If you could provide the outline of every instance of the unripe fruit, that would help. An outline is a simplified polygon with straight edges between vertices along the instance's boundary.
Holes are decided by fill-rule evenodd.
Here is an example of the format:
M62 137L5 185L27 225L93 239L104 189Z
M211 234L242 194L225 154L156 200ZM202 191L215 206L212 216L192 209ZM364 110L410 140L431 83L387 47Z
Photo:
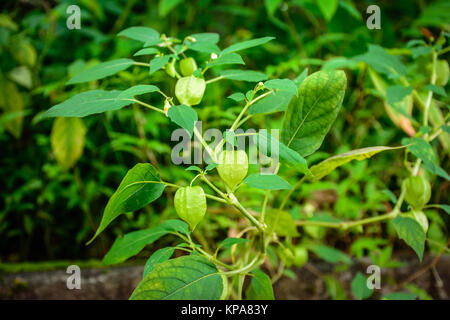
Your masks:
M206 197L203 189L199 186L191 187L185 187L179 188L175 194L174 201L175 208L177 213L179 217L188 223L192 231L194 230L197 225L203 218L206 212L207 205L206 201Z
M294 262L295 258L294 254L289 248L285 247L279 247L278 251L278 255L280 259L287 268L291 267Z
M301 266L305 265L308 260L308 250L302 247L296 247L294 251L294 265L298 267L303 267Z
M219 175L222 179L232 190L246 177L248 170L248 158L246 152L243 150L226 150L221 153L219 157L220 162L217 168Z
M175 94L181 104L191 106L199 104L201 101L206 87L206 83L204 79L198 78L193 76L184 77L179 79L176 84L175 89Z
M444 87L447 84L449 76L449 65L447 61L445 60L437 60L436 65L436 85Z
M180 70L182 75L186 77L187 76L191 76L197 69L197 65L195 60L191 57L187 58L185 58L180 61Z
M405 198L408 203L414 208L418 210L422 209L425 204L428 203L431 197L431 187L428 181L424 177L418 176L413 176L406 179L403 183L403 188L405 188Z
M428 229L429 225L428 219L424 212L422 211L411 211L404 214L403 215L404 217L408 217L413 219L420 224L424 231L426 233Z
M175 66L175 59L173 59L168 63L166 64L165 69L166 73L171 77L175 77L176 73Z

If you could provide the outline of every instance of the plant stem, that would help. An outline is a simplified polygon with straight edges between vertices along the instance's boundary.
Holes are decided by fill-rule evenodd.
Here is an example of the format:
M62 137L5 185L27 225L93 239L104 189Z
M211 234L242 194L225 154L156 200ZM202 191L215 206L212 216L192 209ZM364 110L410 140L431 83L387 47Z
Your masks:
M226 195L211 182L207 177L203 175L202 174L201 179L205 182L217 193L228 203L228 200Z
M229 193L228 196L221 191L208 179L207 179L204 175L200 178L205 182L215 191L229 204L233 206L237 209L258 228L259 231L264 232L265 228L266 228L264 224L261 223L245 209L232 192Z
M396 205L392 211L388 213L374 217L367 218L355 221L339 222L312 221L297 221L295 225L302 226L307 225L341 229L345 230L350 228L355 227L366 224L392 219L400 214L400 208L404 198L405 194L405 190L402 190Z
M237 269L227 272L224 273L224 275L229 276L237 274L244 274L249 272L250 271L257 265L263 261L264 260L259 257L261 256L256 256L249 264L241 268Z
M223 79L226 77L220 76L219 77L213 78L206 81L206 84L209 84Z
M132 64L140 66L150 67L150 64L149 63L137 62L136 61Z
M233 193L229 193L229 203L235 207L248 219L257 227L260 232L264 232L266 228L265 224L260 223L259 221L244 208Z
M206 197L213 200L223 203L228 203L227 201L223 199L209 194L205 194Z
M196 246L194 242L192 240L190 236L186 237L177 232L173 233L178 236L186 242L187 242L193 251L197 251L202 254L211 261L216 264L226 268L233 271L233 267L226 264L217 259L213 256L204 250Z
M130 100L141 105L158 112L165 114L163 110L148 104L138 100L134 99L127 99L125 100Z
M245 278L245 274L239 274L238 277L238 285L237 283L238 289L237 298L238 300L242 300L242 294L243 286Z
M430 108L433 94L433 91L430 90L428 94L425 106L423 125L426 126L428 125L428 121L429 109ZM433 58L432 62L433 62L432 66L431 83L433 85L435 84L436 80L436 71L437 55L435 51L433 50L432 56ZM424 135L427 136L428 134Z
M283 210L287 202L296 189L299 187L304 180L305 178L305 176L304 176L297 182L284 198L279 208L281 210Z
M237 124L237 128L241 127L244 123L253 117L253 115L249 114L251 115L248 115L244 118Z
M428 121L429 111L431 104L433 95L433 91L429 90L426 102L424 106L424 111L423 126L427 126L428 125ZM432 62L433 60L432 69L431 80L431 84L434 85L436 81L436 71L437 55L434 49L433 48L432 57ZM413 171L413 175L416 176L418 174L422 160L418 157L414 166ZM428 138L428 133L424 134L424 138L427 142Z
M243 108L238 116L230 128L229 131L234 131L238 128L240 124L244 122L245 121L240 122L241 119L251 105L270 94L274 91L271 90L262 94L254 99L249 100ZM219 150L221 150L225 143L225 139L222 139L215 149L215 153L217 154Z
M270 90L262 94L256 98L249 101L246 104L238 116L235 120L233 124L230 129L231 131L235 131L238 127L238 124L243 116L251 105L265 97L269 95L274 91Z
M201 143L205 149L209 154L211 157L213 161L217 163L217 159L215 154L213 151L206 142L203 138L201 134L196 127L195 125L194 128L194 133L197 138Z
M264 223L264 219L267 205L269 196L270 194L270 190L267 190L265 194L265 196L263 202L261 213L260 220L261 223Z

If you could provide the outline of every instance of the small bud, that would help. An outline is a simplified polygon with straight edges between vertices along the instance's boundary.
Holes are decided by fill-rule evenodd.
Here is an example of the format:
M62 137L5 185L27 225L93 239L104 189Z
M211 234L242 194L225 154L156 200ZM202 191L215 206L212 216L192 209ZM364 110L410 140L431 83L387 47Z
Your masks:
M256 86L255 91L258 91L264 89L264 84L263 82L259 82Z
M218 55L215 53L211 53L211 58L210 56L211 60L214 60L218 58Z
M164 108L164 112L167 117L168 115L168 111L171 107L171 105L168 100L167 98L165 101Z

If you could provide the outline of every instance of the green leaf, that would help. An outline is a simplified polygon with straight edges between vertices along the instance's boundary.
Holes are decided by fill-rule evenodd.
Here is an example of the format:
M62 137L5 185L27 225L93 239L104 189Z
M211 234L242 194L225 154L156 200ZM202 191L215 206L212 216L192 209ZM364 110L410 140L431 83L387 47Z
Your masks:
M300 86L305 79L307 78L308 74L308 68L305 68L300 75L297 76L293 81L296 85L297 87L301 87Z
M156 57L150 61L150 74L152 74L157 71L164 67L167 63L171 57L171 55L166 55L164 56L160 56Z
M154 270L149 273L139 284L130 297L131 300L216 300L220 298L223 290L223 280L214 264L205 258L197 255L189 255L169 260L155 265Z
M229 248L234 245L244 244L244 243L248 242L248 239L244 238L226 238L226 239L222 241L218 248L224 248L222 249Z
M380 152L388 150L393 150L402 148L404 147L397 147L375 146L376 147L371 147L353 150L331 157L315 165L310 167L311 174L313 175L309 178L316 181L321 179L330 173L335 169L353 160L359 160L359 161L367 159Z
M369 45L369 49L367 53L355 57L352 59L359 61L365 62L368 64L378 72L386 74L390 77L397 76L401 76L406 74L406 69L405 67L397 56L390 55L385 49L377 45Z
M188 48L192 50L204 53L214 53L218 54L220 52L220 48L215 44L211 42L195 42L188 45Z
M9 78L12 80L30 90L33 84L32 77L30 70L27 66L20 66L11 70L8 74Z
M274 300L274 295L273 291L272 284L270 277L262 271L256 268L252 273L252 279L249 286L246 291L246 299L251 300Z
M388 189L384 189L381 191L384 195L385 194L388 196L391 203L394 204L397 202L397 198L393 192Z
M219 41L219 35L215 33L199 33L197 34L193 34L188 37L195 39L195 41L191 41L187 40L186 43L188 48L195 51L206 53L213 53L213 52L217 54L220 52L220 48L215 44Z
M293 280L297 280L298 278L296 274L291 270L287 269L286 268L283 272L283 276L285 276Z
M398 216L392 221L394 226L400 239L402 239L415 251L418 256L420 261L422 261L424 249L425 239L426 241L426 235L423 229L418 222L411 218Z
M328 275L324 278L328 294L330 295L333 300L346 300L347 298L345 289L343 288L341 284L335 277Z
M444 89L444 88L441 87L436 85L430 84L424 87L425 89L431 91L436 94L446 97L447 95Z
M118 36L122 36L135 40L145 43L148 42L160 41L160 37L159 33L155 30L151 28L145 27L131 27L121 31L118 35Z
M182 234L188 235L190 234L188 224L183 221L176 219L170 219L165 221L163 222L165 223L161 224L161 227L167 230L172 232L172 231L181 233Z
M299 96L292 99L287 109L283 123L282 130L282 142L292 149L296 151L304 157L311 154L319 148L324 138L338 114L344 97L346 85L346 77L343 71L329 70L331 71L320 71L312 74L303 81L298 91Z
M131 87L122 92L118 95L117 99L130 98L132 98L137 95L159 91L159 88L153 85L137 85L132 87Z
M288 93L292 95L298 96L298 90L296 85L292 80L288 79L273 79L265 82L264 85L266 88L275 89Z
M413 89L411 87L407 87L400 85L393 85L395 86L388 87L386 91L386 95L388 103L392 105L403 100L405 97L411 94Z
M25 65L29 67L33 67L36 63L37 59L37 53L35 47L24 37L17 34L14 38L12 37L8 44L8 48L13 54L14 59L21 65ZM2 36L2 41L3 43L4 36ZM4 32L1 33L4 34Z
M362 20L361 13L356 9L354 4L350 2L340 1L339 0L339 5L342 9L346 10L348 14L349 14L357 20L360 21Z
M215 169L217 166L218 168L218 164L216 163L211 163L207 165L205 169L205 172Z
M87 129L82 120L78 118L58 118L54 121L51 133L50 140L53 153L60 166L66 170L74 166L75 164L81 156L84 148Z
M124 261L140 252L145 246L152 243L168 233L168 231L160 226L156 226L158 227L136 231L129 233L122 237L118 237L115 241L110 249L104 257L102 262L107 265L116 264Z
M5 14L0 14L0 27L1 27L13 30L13 31L17 31L18 27L16 23L14 22L12 18Z
M182 0L160 0L158 8L160 17L161 16L164 17L174 9L178 4L182 2Z
M198 34L193 34L188 37L190 37L195 39L195 43L200 43L200 42L217 44L219 40L219 34L215 33L196 33Z
M419 18L414 21L414 26L430 26L438 28L445 28L448 32L448 21L450 21L450 5L448 1L444 1L436 1L428 5L422 10Z
M245 41L233 44L226 48L221 52L221 55L223 55L242 50L257 46L262 45L276 38L274 37L262 37L264 38L259 38Z
M277 175L273 174L252 174L247 177L243 182L251 187L266 190L287 190L293 187L285 180L281 177Z
M432 173L440 176L450 181L450 177L447 172L438 165L439 160L438 157L429 143L422 139L414 137L415 138L406 138L402 139L402 144L407 147L410 152L422 160L425 168Z
M430 205L433 207L439 208L443 210L448 214L450 215L450 205L442 205L436 204L434 205Z
M428 46L418 46L420 47L410 48L410 50L414 59L418 58L418 57L427 55L431 53L432 52L432 48Z
M168 112L168 116L172 121L188 131L191 137L194 129L195 123L198 119L198 116L195 110L191 107L184 105L179 105L177 106L173 106L169 108Z
M334 15L338 6L338 0L317 0L317 4L320 10L327 21L330 21Z
M9 132L17 139L21 137L23 123L24 101L17 87L13 82L3 79L0 72L0 107L4 112L2 118L2 126Z
M261 72L256 71L244 70L225 70L220 73L220 75L226 79L242 81L255 82L263 81L267 79L267 75Z
M73 84L91 81L101 79L114 74L118 72L126 69L135 63L132 59L118 59L110 61L101 63L90 68L77 74L66 83L69 84Z
M83 117L94 114L113 110L117 110L132 103L132 100L122 99L117 99L121 92L122 91L116 91L93 90L85 92L76 95L63 102L52 107L43 114L43 117Z
M251 105L249 109L249 114L253 115L256 114L261 114L275 112L285 111L289 103L293 97L292 93L284 91L281 91L276 93L272 93L264 98Z
M234 93L227 97L228 98L233 100L237 102L239 102L245 100L245 95L242 93L237 92L239 93Z
M154 268L155 266L156 265L165 261L169 260L173 253L175 249L175 248L171 247L167 247L158 250L153 253L147 261L144 267L143 276L144 279Z
M373 289L368 288L367 283L367 277L365 277L362 273L358 272L352 281L351 286L353 295L358 299L360 300L368 298L372 295L373 291Z
M212 67L220 65L239 64L245 64L240 55L236 53L228 53L230 54L223 55L213 60L207 64L207 67L211 68Z
M433 300L433 299L426 291L426 290L414 284L413 284L409 283L411 284L407 284L403 287L406 289L417 296L419 300Z
M288 212L280 210L270 210L266 215L265 220L266 225L267 224L268 228L271 232L275 232L279 236L286 236L295 237L299 235L295 222L292 216Z
M328 262L334 264L341 262L348 264L352 264L352 259L348 256L342 252L338 250L328 246L324 245L316 245L312 247L312 249L316 255Z
M136 52L133 56L139 56L146 55L157 54L160 52L155 48L145 48Z
M109 200L105 209L100 225L93 238L88 243L92 242L115 218L124 213L135 211L147 205L161 196L166 185L162 183L159 174L151 164L147 163L136 164L132 169L129 170L116 191Z
M267 12L269 16L273 16L277 8L282 1L280 0L265 0L264 2Z
M417 297L417 295L413 293L399 292L394 292L396 293L391 293L386 295L381 299L385 300L415 300Z
M195 171L200 172L202 171L201 168L200 168L197 166L190 166L184 170L191 171Z
M278 157L278 156L290 166L302 173L311 174L308 168L306 160L298 153L277 140L275 137L271 136L268 132L264 130L260 130L258 134L258 148L261 150L266 150L268 155L274 158ZM278 155L275 151L272 146L276 146L274 145L278 145Z
M339 57L334 57L324 62L322 66L322 70L342 69L346 68L351 69L353 70L358 68L358 62L354 60L345 57L341 57L337 56Z

